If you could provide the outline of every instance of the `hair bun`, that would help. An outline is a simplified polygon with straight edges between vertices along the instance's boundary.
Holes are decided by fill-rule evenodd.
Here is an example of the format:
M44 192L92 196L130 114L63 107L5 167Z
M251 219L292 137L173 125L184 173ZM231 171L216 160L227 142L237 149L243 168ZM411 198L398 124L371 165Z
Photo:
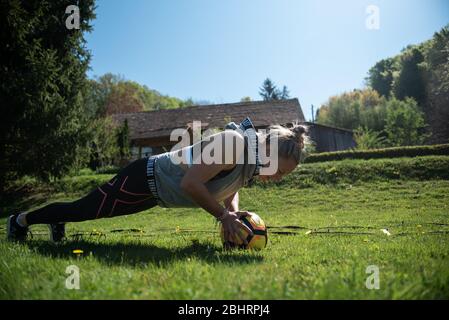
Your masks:
M306 133L307 131L306 127L301 125L298 125L294 127L291 130L297 135L302 135Z
M303 149L305 144L304 140L306 139L304 137L307 132L307 128L305 126L301 125L295 125L291 130L295 136L296 139L301 149Z

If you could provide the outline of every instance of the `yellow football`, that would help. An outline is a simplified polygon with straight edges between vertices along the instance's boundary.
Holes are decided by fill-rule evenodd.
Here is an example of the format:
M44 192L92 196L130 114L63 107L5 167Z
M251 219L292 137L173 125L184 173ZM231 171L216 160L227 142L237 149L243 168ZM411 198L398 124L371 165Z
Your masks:
M244 245L242 241L239 238L237 243L225 241L224 236L224 231L222 225L220 235L221 235L221 239L225 248L234 248L249 249L260 250L266 247L268 241L267 230L266 226L264 222L256 213L251 213L247 216L239 218L244 224L252 230L253 234L252 237L245 229L240 229L240 232L247 238L248 245Z

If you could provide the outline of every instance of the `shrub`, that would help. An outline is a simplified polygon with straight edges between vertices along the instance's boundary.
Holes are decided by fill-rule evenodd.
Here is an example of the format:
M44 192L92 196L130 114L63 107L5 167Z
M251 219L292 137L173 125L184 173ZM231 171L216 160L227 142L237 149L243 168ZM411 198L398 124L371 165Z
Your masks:
M328 161L332 161L348 159L372 159L387 158L410 157L437 155L449 155L449 144L440 144L442 145L423 146L401 147L386 148L369 150L353 150L334 152L329 152L309 155L305 160L305 163L310 163Z
M372 130L362 127L360 127L354 131L354 137L358 150L376 149L378 148L385 147L386 142L384 137L382 137L380 132L376 132Z
M360 182L387 181L388 180L426 180L449 179L449 156L429 156L427 157L384 159L360 160L347 160L321 163L305 164L299 167L292 173L279 182L263 183L255 182L256 185L269 187L275 185L286 187L300 188L311 187L318 184L334 185L343 184L354 184Z

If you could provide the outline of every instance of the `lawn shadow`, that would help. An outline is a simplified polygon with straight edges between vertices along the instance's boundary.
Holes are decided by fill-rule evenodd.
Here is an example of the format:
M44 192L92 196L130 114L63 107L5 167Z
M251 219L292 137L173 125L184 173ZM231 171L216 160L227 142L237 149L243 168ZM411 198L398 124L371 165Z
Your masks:
M51 192L48 188L42 187L39 189L34 189L25 185L21 187L8 189L0 196L0 218L4 217L21 212L27 211L33 208L42 206L48 202L51 196Z
M210 263L241 264L259 263L263 260L262 256L241 250L223 251L222 247L218 247L211 244L200 243L196 241L192 241L189 245L178 248L168 248L146 243L122 243L118 242L108 243L101 243L82 240L78 241L67 241L57 245L47 241L37 240L26 243L28 247L41 255L56 258L71 258L75 257L73 250L78 249L83 250L82 258L90 255L105 264L112 265L120 265L141 266L145 264L169 264L176 261L185 260L196 258Z

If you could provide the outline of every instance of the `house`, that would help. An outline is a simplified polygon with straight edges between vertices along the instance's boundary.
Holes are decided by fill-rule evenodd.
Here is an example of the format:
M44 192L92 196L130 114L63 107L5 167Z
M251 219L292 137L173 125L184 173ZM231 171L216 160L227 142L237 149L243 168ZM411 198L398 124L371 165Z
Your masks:
M239 123L247 117L251 119L256 129L264 129L273 124L279 124L290 127L294 122L305 123L311 127L312 138L317 138L317 150L328 151L343 150L354 145L351 131L314 124L306 122L299 102L297 98L285 100L273 101L255 101L210 105L193 106L184 108L132 113L114 114L113 118L119 125L127 121L130 132L130 139L132 146L132 155L133 159L169 151L179 141L170 141L170 135L174 129L185 129L191 135L193 121L201 121L201 131L216 128L222 130L226 123L232 121Z

